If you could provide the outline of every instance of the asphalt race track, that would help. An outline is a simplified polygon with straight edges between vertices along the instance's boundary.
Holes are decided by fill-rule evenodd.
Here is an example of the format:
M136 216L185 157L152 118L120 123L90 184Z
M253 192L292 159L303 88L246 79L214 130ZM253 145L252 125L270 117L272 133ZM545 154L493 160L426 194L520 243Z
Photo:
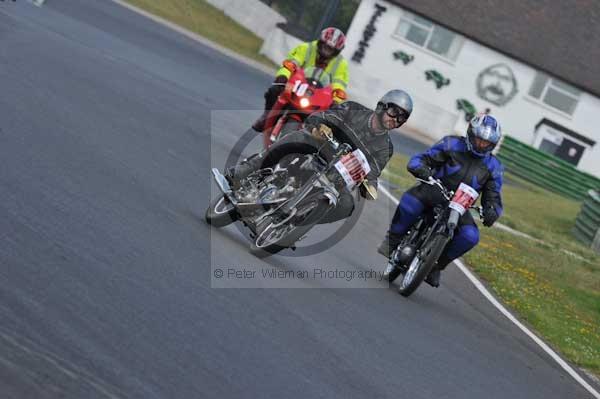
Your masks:
M306 257L280 255L261 262L248 253L245 239L235 227L212 231L203 221L204 209L215 188L209 176L210 164L222 166L232 147L257 113L269 77L108 1L50 0L41 8L24 1L0 2L0 398L379 398L548 399L587 398L591 396L483 298L455 267L450 268L438 290L425 286L407 300L381 282L368 289L327 288L347 284L330 278L289 283L316 289L274 289L268 279L250 282L263 289L213 289L215 267L306 271L316 266L367 271L384 266L374 249L383 236L393 207L384 196L366 206L354 229L340 243L317 255ZM317 241L334 227L327 225L308 238ZM225 284L233 287L248 283L230 279Z

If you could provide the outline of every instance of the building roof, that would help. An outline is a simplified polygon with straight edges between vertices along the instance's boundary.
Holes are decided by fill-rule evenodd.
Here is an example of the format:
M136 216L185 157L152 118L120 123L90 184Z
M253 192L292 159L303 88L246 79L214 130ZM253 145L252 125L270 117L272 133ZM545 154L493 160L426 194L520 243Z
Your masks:
M496 0L387 0L408 10L419 14L469 38L521 61L595 95L600 97L600 0L504 0L500 2Z

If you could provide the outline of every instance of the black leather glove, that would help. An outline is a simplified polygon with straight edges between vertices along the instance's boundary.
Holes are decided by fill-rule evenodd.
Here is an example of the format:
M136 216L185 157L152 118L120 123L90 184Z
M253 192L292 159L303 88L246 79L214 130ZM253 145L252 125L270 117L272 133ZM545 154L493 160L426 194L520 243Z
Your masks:
M364 181L359 187L359 192L362 197L368 200L376 200L378 197L377 190L377 186L375 185L371 185L368 181Z
M498 215L494 208L492 207L484 207L483 212L483 225L487 227L491 227L496 221L498 219Z
M269 87L269 89L265 92L264 96L266 101L274 103L277 99L277 98L283 91L285 87L286 86L280 85L273 85Z
M410 171L415 177L423 180L427 180L432 176L432 172L430 168L424 165L418 167L411 170Z
M275 78L273 82L275 84L283 84L287 83L288 79L288 78L282 75L280 75Z

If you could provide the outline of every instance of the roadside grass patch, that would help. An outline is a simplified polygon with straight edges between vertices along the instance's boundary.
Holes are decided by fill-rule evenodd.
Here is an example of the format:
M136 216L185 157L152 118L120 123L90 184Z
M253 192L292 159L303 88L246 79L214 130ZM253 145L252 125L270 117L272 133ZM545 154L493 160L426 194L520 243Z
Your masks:
M504 214L499 221L545 242L537 242L516 236L500 229L480 227L481 237L479 245L464 257L469 265L500 299L570 361L600 376L600 257L571 237L571 231L581 204L546 191L508 174L508 183L503 187ZM382 176L397 187L393 190L396 197L415 184L415 180L406 170L408 157L395 154ZM578 255L569 254L566 250Z

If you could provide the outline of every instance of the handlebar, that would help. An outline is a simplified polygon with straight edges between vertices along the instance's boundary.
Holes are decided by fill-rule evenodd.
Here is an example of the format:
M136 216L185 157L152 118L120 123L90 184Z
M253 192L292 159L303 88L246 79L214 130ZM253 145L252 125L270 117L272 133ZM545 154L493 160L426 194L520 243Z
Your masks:
M347 154L351 152L352 152L352 146L349 144L344 142L340 144L339 143L338 151L343 154Z
M417 181L419 181L425 184L438 187L440 190L445 199L449 201L451 200L454 193L452 190L448 190L439 179L434 178L431 176L426 180L418 178L417 177Z
M447 189L440 180L431 176L426 180L418 178L416 180L428 185L435 186L439 188L442 194L446 200L451 201L454 194L454 191ZM476 209L481 219L483 219L483 206L478 206L472 205L468 208L472 209Z
M336 139L331 132L331 131L327 132L322 134L322 135L326 140L329 144L331 144L334 149L338 155L341 155L346 154L352 151L352 146L349 144L345 142L341 142Z

